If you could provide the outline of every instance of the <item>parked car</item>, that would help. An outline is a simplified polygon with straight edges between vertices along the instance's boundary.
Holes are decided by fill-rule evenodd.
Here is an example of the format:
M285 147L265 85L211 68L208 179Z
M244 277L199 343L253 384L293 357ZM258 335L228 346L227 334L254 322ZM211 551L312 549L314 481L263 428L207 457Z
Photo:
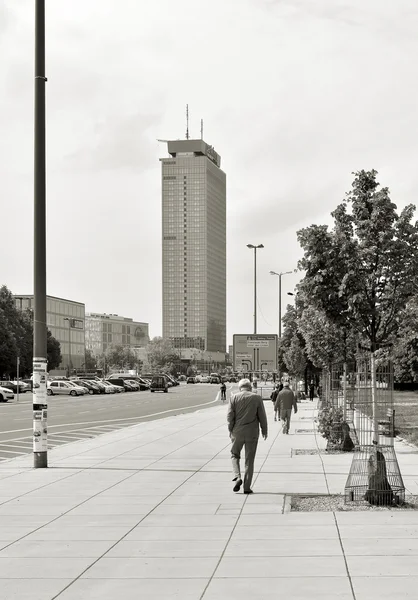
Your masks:
M152 378L151 382L151 386L150 388L151 392L160 391L162 391L166 393L168 392L168 385L166 377L163 375L154 375Z
M24 393L29 390L29 386L25 383L19 381L19 386L18 386L17 382L13 381L0 381L0 385L4 388L7 388L13 392L13 393L17 393L19 387L19 393Z
M96 394L100 394L101 392L98 386L92 381L87 381L76 379L78 380L72 380L72 383L74 383L78 385L87 389L87 393L91 395Z
M112 385L117 393L120 393L125 391L125 387L124 386L119 384L114 381L116 380L108 381L109 384Z
M208 375L201 375L200 378L200 382L203 383L210 383L210 376Z
M183 382L187 380L187 377L185 375L181 375L178 377L178 381L181 382Z
M8 388L6 388L1 385L0 386L0 402L8 402L8 400L12 400L14 398L14 394L12 390ZM1 384L4 382L0 382Z
M178 380L176 378L169 374L165 374L165 375L168 380L168 382L171 382L173 386L178 386L179 384Z
M28 385L29 389L29 391L32 391L33 389L33 380L31 379L23 379L22 381Z
M68 381L55 380L47 382L47 393L49 396L56 395L64 395L79 396L85 394L85 388L75 385Z
M67 383L74 387L80 387L82 389L83 393L84 394L88 394L88 390L83 386L81 386L75 383L71 380L70 379Z
M218 374L216 373L211 373L210 376L210 383L213 384L220 384L220 379Z
M104 380L101 382L105 389L105 393L111 393L113 394L117 392L116 387L112 385L109 381Z
M127 383L132 387L134 391L139 391L140 389L140 385L138 381L131 379L129 380L125 380L126 382Z
M131 387L125 378L120 378L112 377L107 380L113 385L120 387L124 391L133 391L132 385Z
M189 376L187 379L186 383L189 384L195 384L196 382L196 378L193 376Z

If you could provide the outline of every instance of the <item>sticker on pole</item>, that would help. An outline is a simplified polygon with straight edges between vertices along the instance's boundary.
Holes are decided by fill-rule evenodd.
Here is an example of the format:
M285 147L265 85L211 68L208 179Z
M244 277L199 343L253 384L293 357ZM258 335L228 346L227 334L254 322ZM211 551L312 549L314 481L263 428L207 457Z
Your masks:
M33 404L42 405L47 405L47 361L44 359L33 359Z

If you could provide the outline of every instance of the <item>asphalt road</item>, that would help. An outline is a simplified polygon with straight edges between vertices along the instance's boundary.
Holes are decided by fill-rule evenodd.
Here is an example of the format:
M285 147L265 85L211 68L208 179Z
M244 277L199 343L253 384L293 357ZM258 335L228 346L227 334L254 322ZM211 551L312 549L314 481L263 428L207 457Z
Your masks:
M168 393L156 392L128 392L117 394L86 395L81 397L61 396L48 397L48 448L81 439L87 439L120 428L148 420L153 420L181 413L204 409L213 406L217 403L218 385L204 384L183 384L169 389ZM7 403L0 403L0 461L32 452L32 393L20 394L18 404L15 396L14 400ZM231 388L235 384L227 384Z

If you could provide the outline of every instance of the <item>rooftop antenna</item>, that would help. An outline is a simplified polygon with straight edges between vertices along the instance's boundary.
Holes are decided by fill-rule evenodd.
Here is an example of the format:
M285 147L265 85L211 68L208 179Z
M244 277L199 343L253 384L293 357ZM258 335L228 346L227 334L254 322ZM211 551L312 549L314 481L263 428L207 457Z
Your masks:
M186 139L189 140L189 113L188 104L186 104Z
M201 140L203 140L203 119L201 119Z

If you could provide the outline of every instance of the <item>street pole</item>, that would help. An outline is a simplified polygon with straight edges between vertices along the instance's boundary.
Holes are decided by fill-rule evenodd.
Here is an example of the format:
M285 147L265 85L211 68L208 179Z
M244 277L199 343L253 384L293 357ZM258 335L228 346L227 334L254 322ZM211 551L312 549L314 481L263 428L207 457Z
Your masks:
M45 76L45 0L35 0L35 63L34 118L34 321L33 332L34 336L33 349L33 442L34 468L44 468L48 467L47 454L47 335L46 310L46 126L45 103L45 85L47 80Z
M256 336L257 332L257 277L256 270L257 272L256 252L258 248L264 248L263 244L260 244L256 246L251 244L247 244L247 248L254 249L254 333Z

